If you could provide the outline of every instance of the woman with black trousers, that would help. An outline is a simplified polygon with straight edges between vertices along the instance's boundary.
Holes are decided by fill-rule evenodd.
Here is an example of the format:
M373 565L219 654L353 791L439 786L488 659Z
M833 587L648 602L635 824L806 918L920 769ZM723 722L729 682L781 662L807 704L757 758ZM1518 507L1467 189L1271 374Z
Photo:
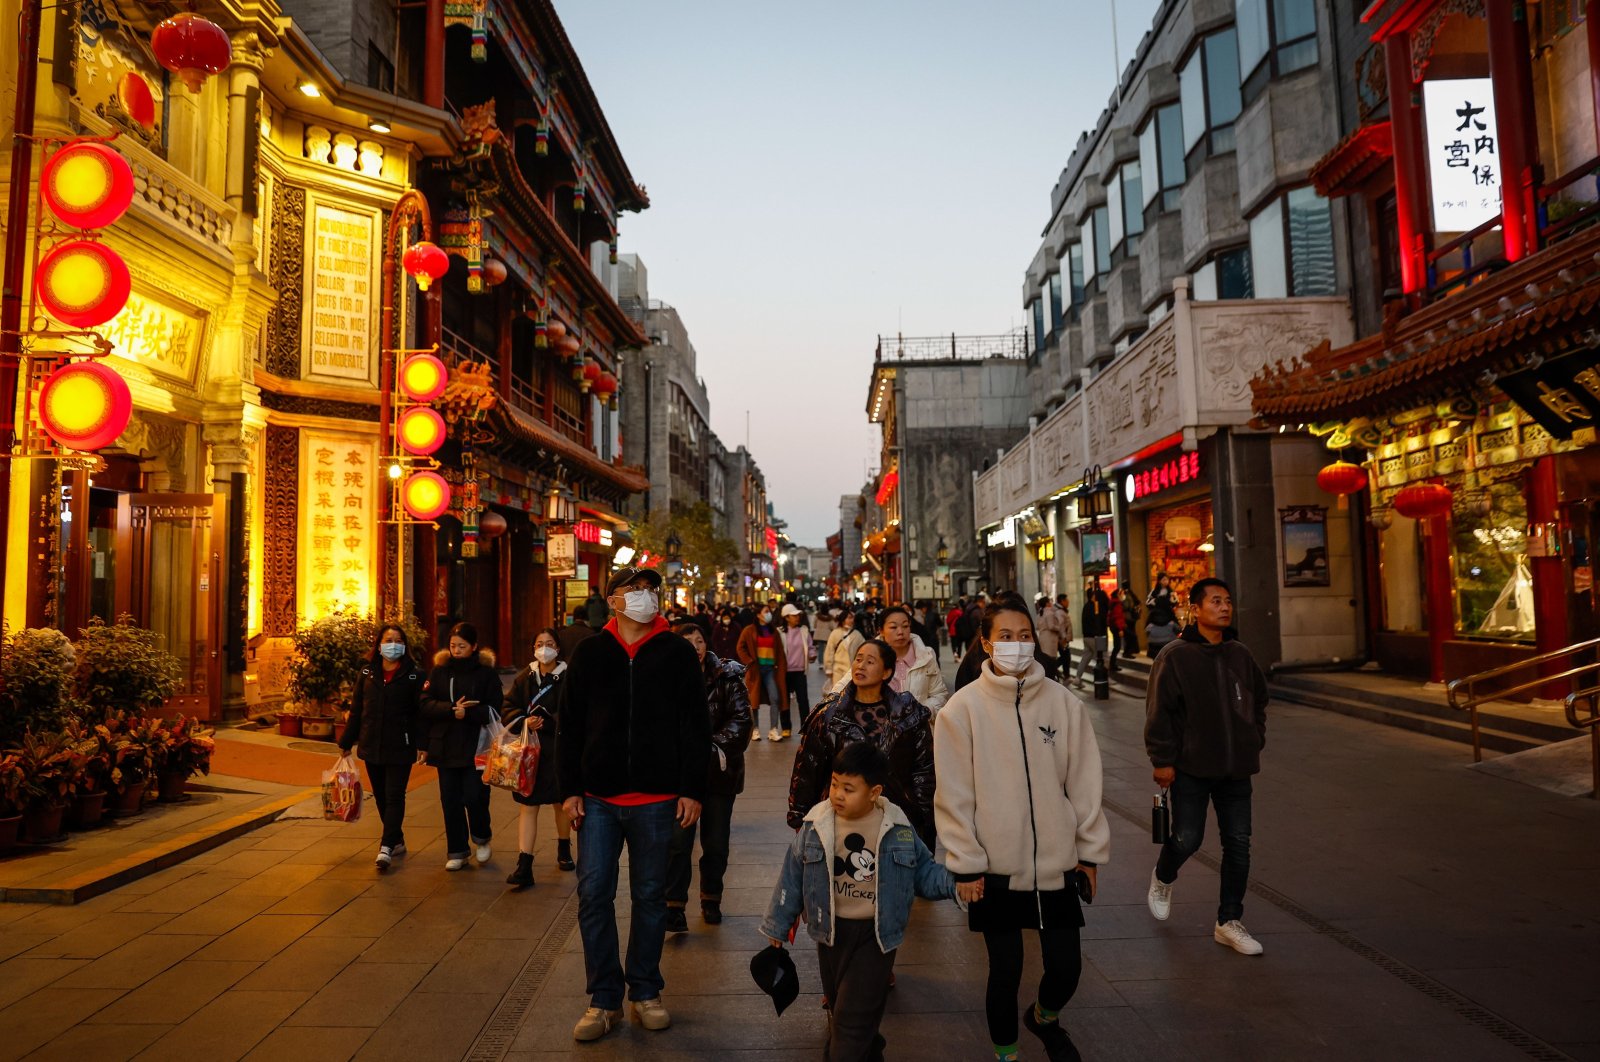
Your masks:
M575 869L571 848L571 824L561 804L556 743L561 681L568 667L560 658L558 631L545 627L534 637L534 660L517 674L508 693L502 716L503 725L520 736L525 718L527 734L537 734L540 742L540 757L532 792L527 796L513 791L512 798L519 805L517 866L507 878L507 884L522 888L533 886L532 861L537 839L540 807L551 804L558 836L557 865L563 872Z
M371 659L358 678L341 747L347 755L355 746L366 767L369 783L384 827L375 864L380 874L388 869L393 859L405 855L403 824L407 788L412 765L416 762L421 738L420 702L424 678L410 654L404 631L394 624L381 627Z
M474 762L482 727L497 716L504 696L491 649L479 649L477 629L469 623L458 623L449 631L448 648L437 653L421 700L422 716L430 726L425 761L437 769L447 843L446 871L462 870L470 853L481 865L490 859L491 829L489 811L489 787L484 784Z

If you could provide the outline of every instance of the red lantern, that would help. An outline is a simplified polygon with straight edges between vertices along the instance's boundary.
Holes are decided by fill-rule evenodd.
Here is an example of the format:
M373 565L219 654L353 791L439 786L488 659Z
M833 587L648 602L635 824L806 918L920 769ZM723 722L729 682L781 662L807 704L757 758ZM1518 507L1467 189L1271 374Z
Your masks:
M445 276L451 266L448 254L435 244L428 241L420 241L407 249L403 257L403 268L416 282L419 290L427 291L431 283Z
M1449 488L1439 483L1424 482L1409 485L1398 490L1393 498L1393 507L1402 515L1412 519L1421 520L1444 515L1451 510L1453 495Z
M485 510L479 514L478 523L478 534L481 539L492 539L505 533L508 526L504 516L493 510Z
M155 111L153 95L147 81L139 74L128 72L119 79L117 95L119 103L127 116L147 132L153 131L155 124Z
M1346 461L1340 460L1323 467L1317 475L1317 485L1324 491L1338 496L1338 507L1343 509L1348 507L1347 496L1358 492L1368 487L1368 475L1362 467Z
M231 45L227 34L216 24L191 12L182 12L158 24L151 35L151 48L162 67L176 74L191 92L199 92L206 78L224 70L231 64Z
M39 419L47 434L61 447L81 451L95 451L110 444L127 428L132 408L130 391L124 379L113 369L99 361L82 361L65 364L46 377L39 396Z
M94 328L108 321L123 309L131 292L131 281L126 264L114 250L94 240L70 240L54 246L40 261L36 277L36 290L39 300L51 317L76 328Z
M596 394L603 398L608 398L618 391L618 380L610 371L603 371L593 385Z
M582 342L577 337L568 334L555 341L555 348L558 355L565 359L569 359L579 354L582 349Z
M429 354L418 354L410 357L403 363L400 372L400 386L406 397L415 402L424 403L433 401L443 395L448 383L448 372L443 362L436 356Z
M505 263L497 259L488 258L483 261L482 269L483 281L486 287L496 287L507 279L508 272Z
M429 455L438 450L445 440L447 431L443 418L434 410L426 406L413 406L402 413L398 421L398 433L400 445L409 453L421 456Z
M408 514L416 520L430 523L445 513L449 506L451 496L450 487L443 477L432 471L422 471L411 474L402 487L402 503Z
M546 326L546 334L547 338L551 343L555 343L567 334L567 330L565 325L558 321L550 320Z
M41 177L41 193L51 212L64 223L75 228L93 230L103 228L115 221L128 209L134 194L134 181L129 164L121 154L102 143L80 141L69 144L53 154L44 167Z
M590 359L583 364L583 378L580 382L580 390L586 392L595 386L600 379L603 371L597 361Z

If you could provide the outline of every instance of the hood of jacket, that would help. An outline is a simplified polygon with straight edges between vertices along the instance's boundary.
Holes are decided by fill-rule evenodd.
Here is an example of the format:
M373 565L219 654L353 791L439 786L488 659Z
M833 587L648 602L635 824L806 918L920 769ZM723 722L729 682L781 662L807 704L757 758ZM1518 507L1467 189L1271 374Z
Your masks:
M477 652L477 662L492 669L496 666L496 655L493 650L486 647L480 647ZM433 656L432 663L434 667L443 667L449 665L454 661L448 649L439 649ZM463 665L472 662L470 657L457 662Z
M899 806L880 795L875 800L875 806L884 813L883 825L885 830L896 825L910 827L911 823ZM832 834L832 806L830 800L823 800L811 808L804 817L804 821L818 827L819 834L824 832L819 824L828 823L828 834ZM832 851L831 843L833 839L830 835L826 840L829 844L828 851Z
M723 658L708 650L702 664L702 672L708 689L720 679L725 678L743 681L747 669L739 662Z

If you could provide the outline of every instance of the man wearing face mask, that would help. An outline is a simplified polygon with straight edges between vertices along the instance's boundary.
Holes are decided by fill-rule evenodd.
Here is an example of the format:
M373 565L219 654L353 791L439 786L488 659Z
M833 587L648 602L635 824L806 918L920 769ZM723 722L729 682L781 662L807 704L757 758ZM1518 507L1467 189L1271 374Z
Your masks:
M659 604L660 574L652 570L626 567L611 577L604 600L615 614L600 632L579 645L568 668L558 743L563 804L581 835L578 850L579 929L583 941L590 1005L573 1030L577 1041L598 1040L620 1022L625 988L641 1024L648 1030L666 1029L671 1021L662 999L660 960L667 919L665 891L672 832L697 822L708 776L711 743L709 722L698 654L683 638L671 637ZM628 847L632 906L626 970L620 960L614 902L623 845Z

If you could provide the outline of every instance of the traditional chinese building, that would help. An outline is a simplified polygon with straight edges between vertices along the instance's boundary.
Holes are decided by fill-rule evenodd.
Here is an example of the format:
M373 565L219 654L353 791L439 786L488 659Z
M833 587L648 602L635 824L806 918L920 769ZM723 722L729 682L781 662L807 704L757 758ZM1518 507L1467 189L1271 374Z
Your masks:
M1343 4L1354 67L1343 88L1346 135L1311 174L1320 192L1347 200L1362 263L1354 289L1361 338L1350 344L1321 344L1274 364L1252 380L1255 412L1266 424L1305 429L1324 440L1329 453L1365 468L1353 503L1365 517L1361 584L1369 655L1387 671L1441 681L1598 636L1591 553L1600 505L1600 452L1595 446L1600 404L1600 261L1596 176L1600 173L1600 5L1386 0L1363 11Z

